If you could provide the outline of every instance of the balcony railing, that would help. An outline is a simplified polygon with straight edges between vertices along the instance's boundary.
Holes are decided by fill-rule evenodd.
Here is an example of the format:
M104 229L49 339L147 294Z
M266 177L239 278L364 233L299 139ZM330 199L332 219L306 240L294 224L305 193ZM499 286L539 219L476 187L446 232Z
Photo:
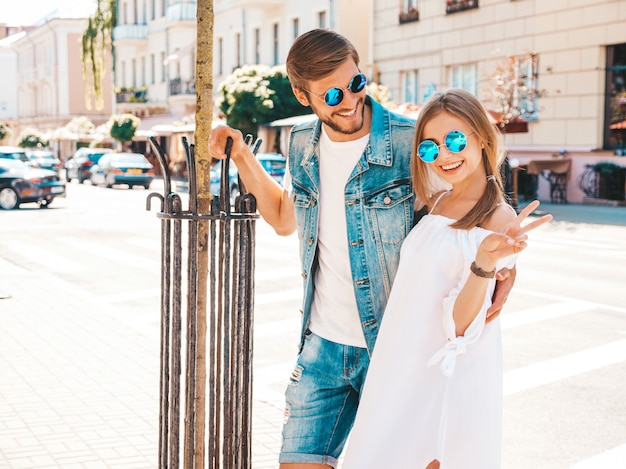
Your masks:
M448 14L455 13L472 9L478 8L479 4L479 0L447 0L446 5L446 13Z
M196 21L197 9L197 2L176 2L168 6L166 16L169 21L185 21L187 20Z
M170 80L170 96L179 95L196 94L196 83L195 79L193 80L184 81L179 78L174 79Z
M125 25L120 25L115 27L113 31L113 40L136 39L146 39L148 34L148 25L135 25L127 24Z
M144 103L148 102L147 91L143 90L137 91L124 89L115 92L116 99L116 103Z

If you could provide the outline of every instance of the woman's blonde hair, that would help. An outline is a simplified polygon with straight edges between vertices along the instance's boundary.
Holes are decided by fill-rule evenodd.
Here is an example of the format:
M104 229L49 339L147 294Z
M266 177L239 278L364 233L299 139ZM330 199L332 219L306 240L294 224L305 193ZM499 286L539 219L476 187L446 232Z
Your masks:
M503 150L500 144L502 137L498 129L490 120L486 110L477 98L468 92L461 89L450 89L433 95L420 110L418 115L411 164L412 177L417 199L425 203L429 203L434 195L441 190L442 181L429 166L433 163L424 163L417 154L417 147L423 139L423 133L425 125L438 114L445 111L466 122L477 137L482 148L483 164L488 180L484 194L469 212L450 226L455 228L466 229L481 225L503 199L502 181L499 168L503 158Z

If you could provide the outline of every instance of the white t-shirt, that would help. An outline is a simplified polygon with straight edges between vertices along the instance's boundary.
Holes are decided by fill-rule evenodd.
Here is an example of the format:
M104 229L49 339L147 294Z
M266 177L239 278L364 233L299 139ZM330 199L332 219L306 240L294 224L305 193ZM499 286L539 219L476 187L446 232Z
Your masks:
M321 337L334 342L353 346L366 347L357 306L352 275L350 266L345 209L345 187L348 179L364 151L369 139L369 134L357 140L346 142L332 142L322 127L320 142L320 160L319 164L320 188L318 235L318 255L319 265L315 275L315 290L311 312L309 329Z

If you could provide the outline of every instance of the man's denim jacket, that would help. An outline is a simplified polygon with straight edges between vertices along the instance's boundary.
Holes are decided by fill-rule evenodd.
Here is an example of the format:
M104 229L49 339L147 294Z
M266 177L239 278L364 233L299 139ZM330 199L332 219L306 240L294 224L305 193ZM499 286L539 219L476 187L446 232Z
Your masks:
M367 96L366 103L372 107L372 118L369 142L348 180L345 189L345 208L348 232L349 251L355 296L368 349L371 354L398 265L401 245L412 226L413 218L414 196L410 174L410 158L415 127L415 122L410 118L390 112ZM292 200L295 206L304 287L301 347L309 320L314 288L314 275L317 264L319 181L319 141L321 126L319 119L294 127L290 136L289 169L292 179Z

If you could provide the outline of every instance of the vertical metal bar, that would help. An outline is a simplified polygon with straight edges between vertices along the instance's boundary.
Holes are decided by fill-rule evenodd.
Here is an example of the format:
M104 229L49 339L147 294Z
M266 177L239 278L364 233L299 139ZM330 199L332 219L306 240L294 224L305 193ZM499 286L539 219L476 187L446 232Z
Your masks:
M182 313L181 309L182 251L182 221L174 218L173 255L173 303L172 326L171 379L170 429L169 433L170 443L170 467L177 469L179 465L180 453L180 428L181 416L180 411L181 401L181 373ZM173 213L181 213L180 200L177 196L172 198Z
M218 312L216 302L216 257L217 231L217 221L214 219L210 221L210 251L209 282L208 288L210 305L208 330L209 338L209 357L208 390L209 394L208 405L209 412L208 419L208 469L219 469L219 465L220 443L218 435L219 431L219 404L221 397L219 390L218 329ZM217 216L219 213L215 199L212 199L211 214Z
M170 338L171 330L170 326L171 316L170 306L171 268L171 222L167 219L161 220L162 228L161 236L162 240L161 265L162 272L161 279L161 348L160 405L159 453L159 468L164 469L168 467L168 436L169 418L170 370L169 366L170 358Z
M195 410L196 388L197 333L197 295L198 261L198 229L199 221L196 216L190 220L188 224L189 231L188 242L187 299L187 330L186 353L187 362L186 367L186 383L185 402L186 406L185 431L185 467L191 469L195 467L195 436L196 414ZM194 147L187 144L187 140L183 136L183 141L186 150L189 186L189 215L198 216L196 166Z
M170 359L170 337L171 331L170 327L171 315L170 307L171 281L171 221L166 218L161 220L161 239L162 243L161 254L161 319L160 342L160 393L159 416L159 442L158 465L159 469L167 469L169 460L168 455L169 400L170 394L170 371L169 367ZM149 140L162 171L164 184L164 194L161 198L161 211L170 214L169 197L171 193L171 175L163 152L155 138L151 136ZM150 197L157 194L151 194L148 199L148 210L150 210Z

